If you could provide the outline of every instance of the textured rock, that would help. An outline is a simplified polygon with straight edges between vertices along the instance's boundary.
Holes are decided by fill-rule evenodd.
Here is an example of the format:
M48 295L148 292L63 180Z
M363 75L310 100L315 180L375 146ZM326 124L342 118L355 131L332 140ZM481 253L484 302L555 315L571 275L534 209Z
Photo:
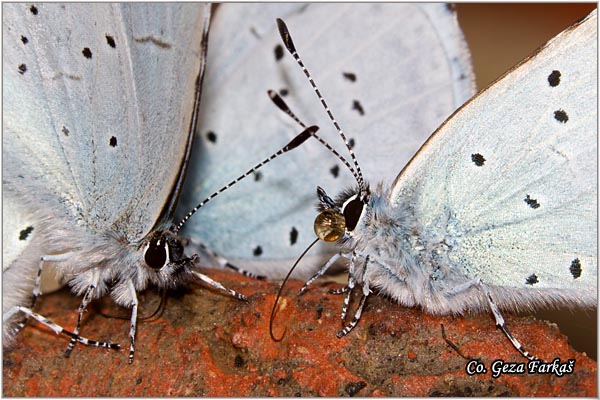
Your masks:
M377 296L371 296L359 326L345 338L337 339L335 334L341 327L339 316L343 297L328 294L328 290L342 285L321 281L301 297L295 295L302 282L292 281L286 289L274 325L277 336L287 327L286 337L280 342L272 342L268 331L270 314L278 283L257 281L224 271L207 271L210 276L249 296L249 303L243 303L196 285L183 293L171 295L161 316L153 321L139 322L135 362L129 366L126 350L115 351L77 346L70 358L61 356L68 340L33 322L21 332L13 349L4 352L3 391L4 396L296 396L487 396L494 395L527 396L597 396L597 363L583 354L575 352L553 324L505 315L513 333L532 353L546 360L576 360L574 373L559 377L552 375L503 375L494 380L490 372L469 377L464 370L467 362L442 339L440 324L444 324L448 338L458 346L463 354L480 359L487 369L495 359L522 363L526 362L494 326L492 317L488 315L459 318L430 316L418 310L403 308ZM128 316L127 310L117 308L106 298L86 313L82 334L90 338L127 344L128 320L103 318L98 311ZM75 323L79 299L64 291L42 297L36 310L71 329ZM141 297L142 315L151 313L161 297L150 292Z

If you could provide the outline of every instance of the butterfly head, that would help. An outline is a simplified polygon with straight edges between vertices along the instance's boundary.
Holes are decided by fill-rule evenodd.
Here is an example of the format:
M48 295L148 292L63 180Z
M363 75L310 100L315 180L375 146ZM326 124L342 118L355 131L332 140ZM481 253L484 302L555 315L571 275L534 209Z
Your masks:
M176 234L168 230L157 230L146 241L143 252L143 258L146 269L150 272L149 276L154 276L153 281L162 287L169 287L177 281L176 275L185 274L187 262L189 259L184 256L184 245Z
M361 218L366 210L366 206L370 198L370 191L367 189L364 193L357 188L344 191L335 201L329 197L321 187L317 187L317 193L319 198L319 202L317 207L320 212L317 216L314 223L314 229L318 238L327 242L332 242L347 238L352 235Z

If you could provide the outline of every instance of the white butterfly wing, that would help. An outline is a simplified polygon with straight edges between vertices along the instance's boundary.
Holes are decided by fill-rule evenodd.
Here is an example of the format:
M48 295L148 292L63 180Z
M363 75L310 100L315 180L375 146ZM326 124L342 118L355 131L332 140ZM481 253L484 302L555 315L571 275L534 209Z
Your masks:
M433 129L457 107L474 93L469 54L453 12L442 4L226 4L217 9L212 23L203 101L193 156L180 208L182 213L289 141L302 129L275 107L266 94L267 89L276 89L304 122L321 126L320 134L341 151L346 153L323 109L319 107L302 71L283 47L275 23L275 17L285 18L300 53L349 138L354 139L356 152L366 177L394 177L393 166L407 162ZM260 170L257 175L241 182L204 208L186 226L184 233L246 269L275 278L284 276L292 260L314 239L313 226L316 183L328 188L353 185L355 181L344 165L314 140L310 141ZM334 249L321 244L309 254L318 255L302 264L313 269Z
M76 220L93 230L112 226L131 241L142 239L158 220L177 182L185 158L201 59L200 48L205 10L202 6L186 4L69 4L8 4L4 5L3 97L4 101L4 187L41 207L50 207L69 220ZM189 43L197 43L198 47L189 47Z
M413 204L416 219L422 223L422 238L426 241L443 238L448 246L449 256L457 272L482 281L504 294L495 298L496 302L510 308L525 308L524 302L515 299L527 299L533 304L568 302L591 305L597 302L597 19L595 10L586 20L562 33L529 58L474 98L444 123L397 178L391 195L392 201ZM541 290L546 296L537 296Z
M142 239L157 223L160 216L172 214L189 148L197 84L203 62L202 39L209 10L203 6L186 4L3 4L3 188L4 194L3 227L3 313L16 304L28 306L41 256L61 252L84 245L92 249L108 235L119 236L124 249ZM114 252L97 248L89 264L119 256ZM131 258L123 258L120 267L124 271L131 267ZM44 274L49 270L52 263L44 263ZM42 282L42 290L50 288Z

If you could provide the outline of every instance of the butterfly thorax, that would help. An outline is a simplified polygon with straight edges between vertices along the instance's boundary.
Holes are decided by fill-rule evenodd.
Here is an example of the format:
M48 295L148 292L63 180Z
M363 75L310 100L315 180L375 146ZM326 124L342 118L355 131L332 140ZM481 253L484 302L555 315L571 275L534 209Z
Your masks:
M60 267L61 279L69 285L76 294L83 296L90 287L95 287L91 298L99 298L109 293L116 303L125 307L130 307L134 299L133 291L137 293L152 285L159 288L176 288L186 281L195 260L185 257L181 240L167 229L159 229L152 232L139 243L127 243L112 231L101 235L95 235L93 239L87 240L83 230L79 235L73 235L76 239L67 244L64 241L53 243L50 254L64 254L66 259L56 262ZM111 254L111 257L98 257L99 254ZM55 220L52 225L55 232L58 225Z
M378 291L407 306L419 305L433 313L462 312L454 307L460 304L447 296L452 289L468 281L468 278L454 268L451 254L454 243L449 243L447 238L457 236L443 234L449 229L453 229L457 226L455 221L450 214L440 215L434 224L437 229L427 229L419 223L408 201L390 202L389 190L380 185L371 195L362 217L351 235L345 236L340 242L342 250L356 253L356 277L358 282L368 284L370 289ZM368 267L364 264L368 256Z

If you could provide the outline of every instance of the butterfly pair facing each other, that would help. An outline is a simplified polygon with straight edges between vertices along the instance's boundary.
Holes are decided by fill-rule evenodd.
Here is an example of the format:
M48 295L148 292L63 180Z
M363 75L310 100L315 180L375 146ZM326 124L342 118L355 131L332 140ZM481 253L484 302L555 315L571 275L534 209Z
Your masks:
M5 14L5 35L13 39L4 61L6 100L4 141L6 162L4 189L9 203L34 229L26 249L17 252L3 273L4 285L15 285L4 298L5 330L18 325L21 313L40 319L58 332L68 333L23 305L34 287L34 300L39 291L39 270L53 262L78 295L83 295L79 319L90 301L109 292L118 305L131 308L130 362L133 358L138 293L150 284L170 288L193 276L243 299L196 270L197 257L185 257L177 234L181 228L170 223L182 186L198 112L200 116L198 133L218 145L221 132L233 132L231 118L216 99L222 89L212 76L210 50L202 108L198 105L205 59L209 9L191 5L95 5L94 19L105 24L101 35L94 36L77 19L86 14L75 6L12 6ZM595 185L596 126L595 15L567 31L471 101L442 125L390 186L369 187L356 164L350 167L359 178L358 187L334 200L319 189L321 213L315 222L320 238L337 240L342 252L331 259L349 258L348 294L358 285L364 294L352 320L340 333L347 334L358 321L367 296L374 290L387 295L405 306L421 306L428 312L443 314L491 310L497 322L518 349L528 355L508 332L498 309L527 310L546 305L592 306L596 304ZM452 100L436 106L428 124L438 124L470 95L469 67L457 56L442 66L448 71L439 85ZM192 165L180 207L189 211L189 199L196 199L195 172L215 171L202 183L214 188L224 176L214 151L191 159ZM290 233L290 243L308 244L301 230L312 202L290 196L305 207L281 224L281 230ZM206 235L223 240L223 224L188 223L182 232L219 250ZM226 44L255 35L266 50L275 48L275 64L282 62L281 50L264 38L273 36L255 28L223 36ZM318 7L294 5L282 13L293 28L294 20L324 13ZM300 87L303 71L284 69L288 86L279 90L282 97ZM224 200L199 215L227 221L230 216L218 208L233 205ZM65 11L79 31L67 35L56 24ZM230 9L227 4L217 11L213 26L218 44L219 23L225 24ZM269 254L269 236L264 243L241 250ZM303 146L288 155L290 164L307 152ZM430 17L443 9L425 5L420 13ZM92 343L78 334L79 322L68 351L78 342ZM351 102L357 117L365 113L364 102ZM461 46L444 44L443 53L461 53ZM271 14L255 11L271 23L280 11L272 9ZM285 45L294 52L289 34L281 24ZM249 269L256 273L264 273L259 259ZM314 128L290 143L295 145L315 132ZM244 52L232 44L224 55ZM212 163L209 168L193 168L196 162ZM264 202L268 189L251 200ZM423 142L416 140L405 161ZM327 262L315 277L324 273L333 262ZM235 88L235 82L223 90L225 96ZM246 178L240 188L256 183ZM346 71L345 78L351 82L354 72ZM332 230L325 226L328 220L337 224ZM212 234L201 226L217 226ZM273 182L265 169L265 184ZM113 107L117 98L126 106ZM359 136L356 152L361 160ZM345 297L343 317L350 297ZM270 276L283 276L281 269ZM434 129L419 127L425 133Z

